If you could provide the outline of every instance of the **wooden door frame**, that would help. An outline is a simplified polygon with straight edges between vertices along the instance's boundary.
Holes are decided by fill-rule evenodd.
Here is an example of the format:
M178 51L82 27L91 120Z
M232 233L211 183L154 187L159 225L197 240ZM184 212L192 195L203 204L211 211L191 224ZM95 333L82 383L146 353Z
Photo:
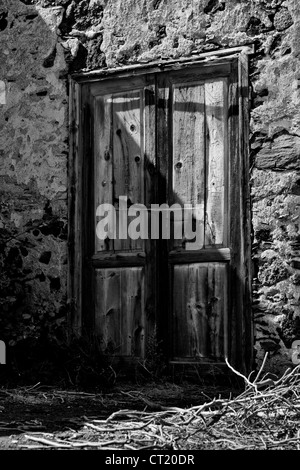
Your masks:
M68 246L69 250L68 279L69 325L76 334L81 335L85 329L93 329L93 318L83 314L83 310L87 312L93 301L92 297L85 295L85 285L88 279L85 260L89 247L90 240L93 235L86 232L85 228L89 219L91 208L88 201L84 196L92 180L93 144L92 131L94 97L90 87L98 83L100 87L103 80L117 80L124 79L133 80L140 75L144 75L184 69L195 65L203 67L203 70L212 69L217 65L230 63L237 78L236 85L231 87L230 106L232 107L229 119L234 119L229 137L235 150L234 166L231 170L230 188L234 204L240 215L240 222L237 227L230 226L235 235L231 245L234 264L239 267L238 272L231 272L229 279L229 286L239 281L239 287L228 294L235 297L232 303L231 328L235 329L234 342L230 348L228 360L243 373L251 370L253 358L253 328L251 314L251 216L249 178L249 95L248 72L248 55L254 52L253 47L243 46L235 48L201 54L192 58L113 69L76 73L69 77L69 94L70 98L69 115L70 149L68 171L68 207L69 225Z

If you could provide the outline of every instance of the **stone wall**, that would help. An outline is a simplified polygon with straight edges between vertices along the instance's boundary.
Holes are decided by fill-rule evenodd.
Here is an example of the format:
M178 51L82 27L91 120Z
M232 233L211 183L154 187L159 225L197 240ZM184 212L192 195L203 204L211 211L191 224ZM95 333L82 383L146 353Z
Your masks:
M268 368L279 371L291 364L290 348L294 339L300 338L300 240L299 227L300 183L300 5L297 0L5 0L0 0L0 108L0 181L1 203L0 219L1 313L0 324L1 334L11 346L25 337L38 337L46 331L54 334L63 325L67 312L66 268L67 264L67 237L68 73L78 70L120 66L162 59L174 59L220 48L256 43L256 54L250 59L251 103L251 175L253 222L253 312L255 321L256 359L259 363L269 350Z
M0 79L4 84L1 95L0 116L0 278L1 309L0 326L1 336L11 347L25 338L38 338L50 330L54 332L64 320L66 313L67 223L67 183L68 127L67 67L62 47L58 43L57 29L53 22L49 25L36 8L18 1L0 1L0 33L1 39L0 62Z

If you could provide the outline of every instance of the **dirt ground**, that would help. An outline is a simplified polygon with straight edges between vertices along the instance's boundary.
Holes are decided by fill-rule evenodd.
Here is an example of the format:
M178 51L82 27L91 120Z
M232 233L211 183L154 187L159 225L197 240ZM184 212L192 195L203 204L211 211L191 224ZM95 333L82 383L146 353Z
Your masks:
M263 375L261 370L250 379L245 377L243 387L231 385L209 385L203 383L160 381L138 383L120 382L104 390L98 388L82 390L39 384L10 388L0 387L0 450L70 450L135 451L165 452L211 450L300 450L300 365L286 371L280 378Z
M85 422L93 420L105 420L113 413L123 410L131 410L149 412L156 412L171 407L189 408L209 401L216 397L228 398L235 392L228 388L212 386L205 387L199 384L183 383L179 385L174 383L134 385L129 383L123 383L107 391L94 393L75 390L63 390L39 384L31 387L21 387L10 390L4 388L0 389L0 450L17 450L26 448L25 443L25 437L29 432L33 437L35 434L61 436L69 432L79 432L83 427Z

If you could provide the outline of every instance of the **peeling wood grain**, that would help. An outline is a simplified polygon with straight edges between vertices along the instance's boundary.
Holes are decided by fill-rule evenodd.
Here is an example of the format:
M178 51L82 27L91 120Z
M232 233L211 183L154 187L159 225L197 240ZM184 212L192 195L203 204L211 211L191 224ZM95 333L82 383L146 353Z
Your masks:
M134 204L143 204L144 200L144 167L143 140L143 115L141 90L137 90L119 95L113 95L113 151L114 195L114 204L117 210L117 224L120 220L121 227L117 226L117 234L121 230L123 234L127 234L127 220L126 213L119 214L119 209L118 200L120 196L126 196L128 207ZM116 238L114 245L114 250L135 249L140 250L143 245L142 239L132 240L126 235L125 239ZM128 217L128 225L133 218Z
M205 230L205 246L214 246L222 245L224 240L224 226L225 202L224 198L225 192L225 119L226 115L224 95L225 83L225 79L205 83L205 106L206 128L206 167L207 171L206 182L206 207Z
M95 213L98 206L105 203L113 204L113 157L112 134L112 95L104 95L95 100L96 105L95 130L94 144L95 148ZM95 251L108 251L113 249L113 240L108 238L105 240L100 240L96 235L96 226L95 228Z
M179 360L222 361L227 353L233 366L242 371L247 369L251 361L249 305L250 290L249 241L250 228L247 217L249 209L246 97L247 81L245 77L247 70L246 58L242 58L237 68L237 57L204 66L200 64L162 72L157 69L157 74L133 76L132 80L112 78L81 86L82 105L78 113L79 89L78 84L73 113L83 116L77 124L81 128L80 137L73 139L74 156L78 155L75 172L71 173L77 193L72 195L75 206L73 239L77 250L73 256L70 269L81 270L69 282L80 308L74 316L74 325L91 324L93 314L97 331L112 354L128 357L144 356L147 341L156 326L170 359ZM201 250L190 250L185 246L174 246L163 240L117 243L106 252L101 245L95 250L94 221L86 228L92 217L89 205L95 196L93 211L99 201L107 197L113 201L119 195L129 196L129 204L137 202L146 204L172 202L177 198L187 202L204 201L209 222L214 228L210 233L206 230L204 248L201 240ZM94 181L111 174L115 192L93 190ZM94 134L93 149L89 146L87 137L95 115L95 132L100 127L100 140ZM186 164L180 174L174 173L174 162L183 155L182 163ZM108 166L101 158L108 145L113 155ZM82 114L85 104L91 112L88 120ZM206 129L210 137L208 144L204 145ZM141 158L133 164L132 153ZM213 174L215 161L218 173ZM91 235L93 250L89 247ZM93 155L97 161L93 167Z
M173 359L176 357L186 358L205 358L224 359L225 352L224 345L224 340L227 335L227 331L225 331L227 311L226 296L226 265L219 263L198 263L174 267L173 314Z
M143 268L136 268L132 267L131 269L121 268L96 270L96 303L95 324L96 332L99 336L102 344L102 351L110 355L123 356L132 356L143 357L145 348L145 322L143 305L144 301L143 293L144 291L144 272Z
M197 242L192 244L192 249L201 249L204 244L204 217L205 195L205 135L204 128L205 124L204 115L204 86L201 84L191 86L184 84L175 86L173 92L173 184L173 200L181 205L190 204L193 221L191 228L194 232L196 225L200 226L200 236L197 237ZM174 240L174 247L178 246L182 246L184 240ZM186 249L190 249L190 243L185 241L184 245ZM183 214L186 216L187 212Z

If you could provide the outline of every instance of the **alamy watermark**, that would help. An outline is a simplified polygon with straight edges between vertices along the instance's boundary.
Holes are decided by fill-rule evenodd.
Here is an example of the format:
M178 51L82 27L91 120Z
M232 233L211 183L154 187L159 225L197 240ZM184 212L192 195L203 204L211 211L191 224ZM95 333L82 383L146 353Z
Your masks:
M204 204L184 204L183 206L176 202L170 206L166 203L162 204L151 204L149 209L143 204L133 204L128 207L128 198L120 195L118 207L108 203L100 204L97 208L96 213L96 217L100 218L96 226L96 234L99 240L105 240L106 238L124 240L129 238L133 240L142 239L169 239L171 238L179 240L184 239L199 248L199 244L203 237L203 221ZM174 230L171 234L171 226Z

